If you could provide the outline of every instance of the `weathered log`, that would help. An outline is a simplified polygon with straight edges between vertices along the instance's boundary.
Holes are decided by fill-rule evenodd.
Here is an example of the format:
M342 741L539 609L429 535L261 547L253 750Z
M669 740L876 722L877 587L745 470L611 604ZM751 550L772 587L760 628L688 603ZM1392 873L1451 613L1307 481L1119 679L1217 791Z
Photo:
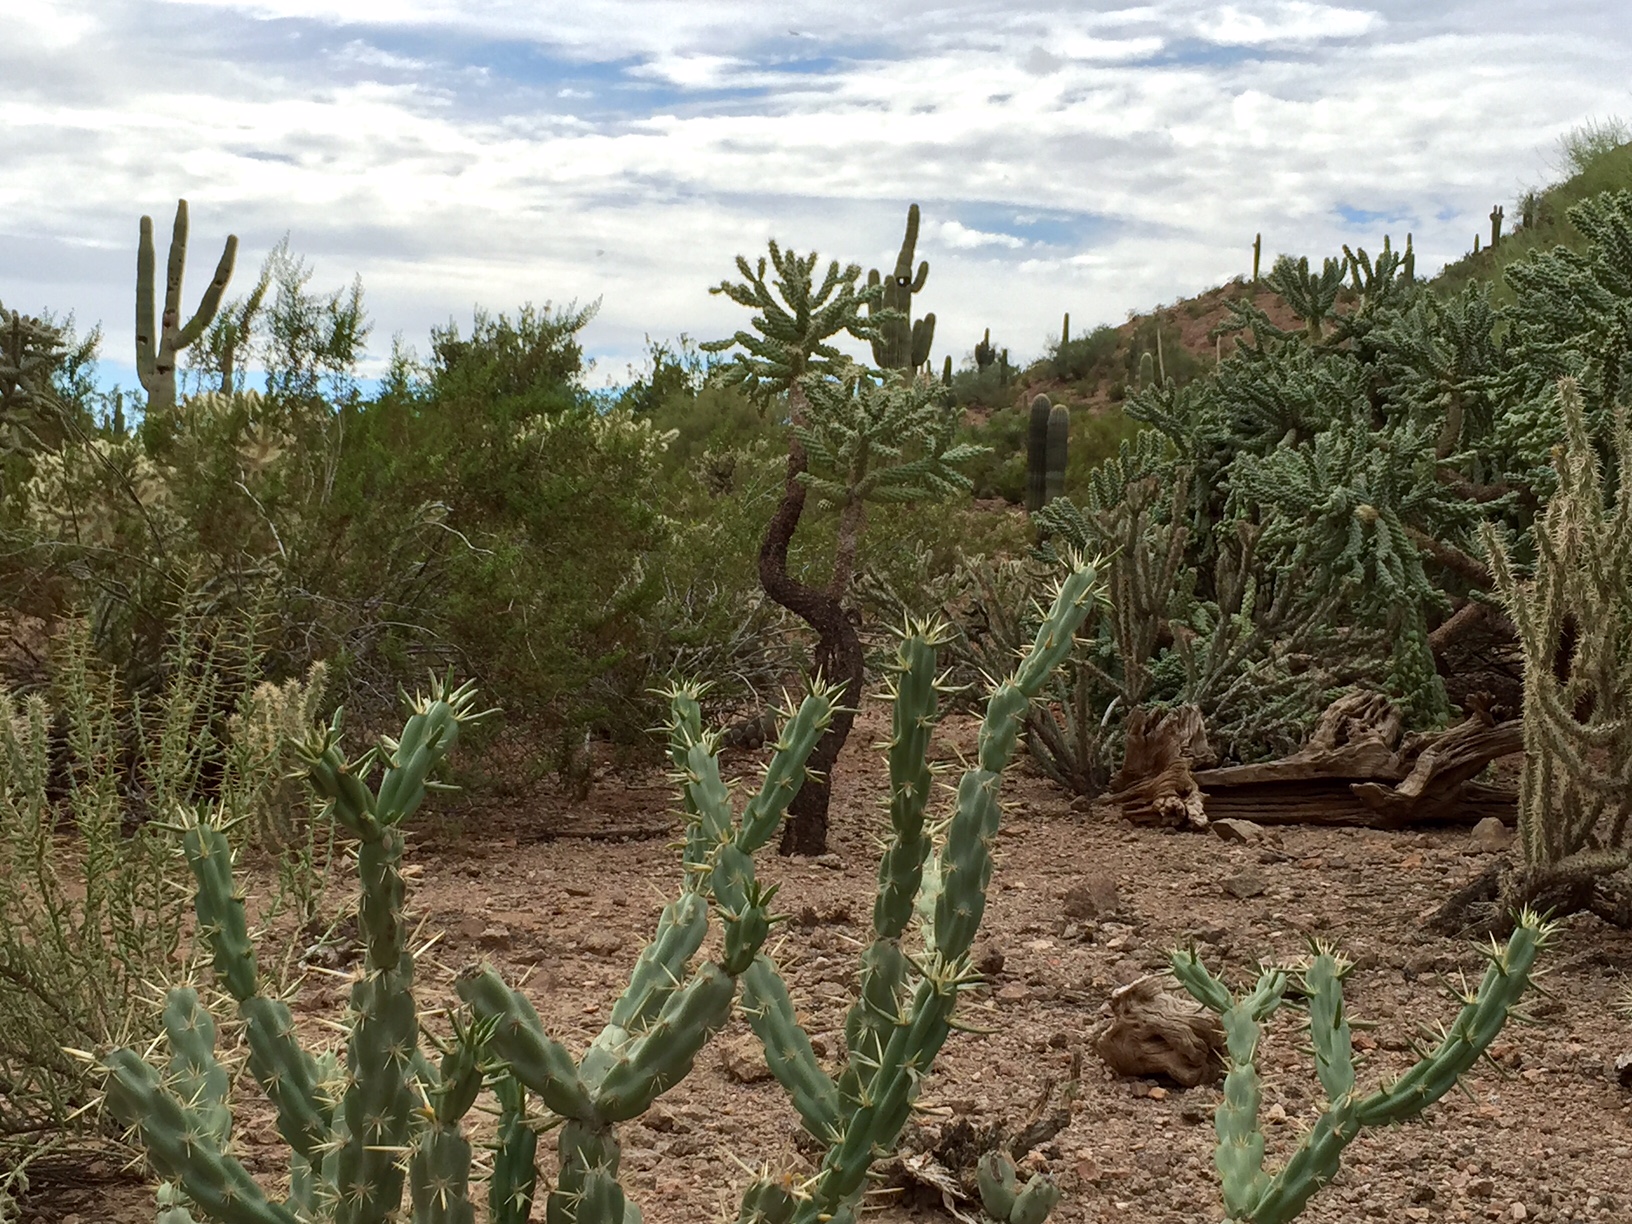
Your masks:
M1225 1035L1218 1017L1190 999L1162 990L1163 975L1149 975L1116 989L1102 1010L1103 1020L1089 1036L1093 1049L1114 1073L1125 1076L1164 1076L1187 1088L1218 1077Z
M1199 713L1189 707L1148 718L1142 710L1130 716L1125 759L1105 800L1133 823L1202 829L1212 820L1238 817L1266 825L1302 823L1397 828L1432 822L1473 823L1492 815L1509 825L1516 823L1517 797L1513 790L1472 781L1491 761L1523 750L1519 721L1494 722L1483 710L1443 732L1404 735L1401 713L1380 693L1355 693L1336 700L1322 715L1304 748L1277 761L1210 769L1193 768L1206 749Z
M1123 764L1111 781L1106 801L1116 805L1127 819L1137 824L1205 828L1208 818L1204 810L1203 797L1191 770L1194 763L1213 759L1199 708L1187 706L1161 711L1139 708L1130 713L1126 728Z

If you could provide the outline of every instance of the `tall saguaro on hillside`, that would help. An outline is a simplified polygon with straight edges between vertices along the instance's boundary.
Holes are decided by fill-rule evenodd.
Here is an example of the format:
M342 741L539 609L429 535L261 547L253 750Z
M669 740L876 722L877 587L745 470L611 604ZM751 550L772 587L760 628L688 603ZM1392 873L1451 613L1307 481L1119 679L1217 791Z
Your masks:
M869 317L877 315L878 334L870 341L875 363L880 369L919 370L928 362L936 323L936 316L932 312L915 321L912 317L913 297L923 289L929 270L927 260L921 261L914 273L913 263L920 224L920 209L916 203L909 207L905 234L893 272L885 279L876 268L868 273L868 288L882 290L879 298L869 306Z
M155 319L155 253L152 218L144 215L140 221L135 320L136 362L139 380L147 393L149 409L173 406L176 398L176 366L179 353L200 339L216 314L233 271L237 247L236 235L229 235L212 281L203 294L199 307L185 325L180 322L182 289L189 224L187 200L178 201L168 256L163 315Z

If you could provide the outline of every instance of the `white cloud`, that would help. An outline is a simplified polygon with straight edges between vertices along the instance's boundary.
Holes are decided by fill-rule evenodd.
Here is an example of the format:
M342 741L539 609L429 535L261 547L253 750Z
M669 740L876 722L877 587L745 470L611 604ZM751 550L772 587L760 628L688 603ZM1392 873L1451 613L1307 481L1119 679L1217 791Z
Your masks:
M1248 269L1255 230L1271 250L1323 255L1343 241L1377 244L1341 219L1344 207L1394 217L1414 232L1421 267L1462 253L1492 204L1543 178L1555 135L1586 115L1632 111L1624 79L1632 35L1588 6L1549 16L1515 0L1434 11L1389 0L1364 10L1305 3L1242 3L1222 10L1194 0L1091 13L1066 4L1000 7L953 0L922 28L907 0L877 0L860 42L853 7L815 3L794 36L772 6L591 0L573 7L424 0L346 6L344 22L316 0L234 0L139 7L129 0L57 0L58 24L10 26L1 50L0 301L105 321L111 358L129 353L130 267L138 214L167 218L180 194L193 203L192 302L228 228L242 237L240 284L283 232L333 286L362 273L381 358L394 331L422 341L431 323L528 301L604 300L585 339L616 375L650 335L722 335L742 323L737 308L705 291L769 237L844 258L893 259L908 201L924 207L925 308L937 311L940 351L966 352L986 326L1019 356L1040 347L1066 309L1085 325L1193 291Z
M1011 249L1022 249L1026 244L1023 240L1010 234L984 231L967 227L954 220L947 220L937 227L937 235L943 244L955 250L969 250L983 247L996 246Z

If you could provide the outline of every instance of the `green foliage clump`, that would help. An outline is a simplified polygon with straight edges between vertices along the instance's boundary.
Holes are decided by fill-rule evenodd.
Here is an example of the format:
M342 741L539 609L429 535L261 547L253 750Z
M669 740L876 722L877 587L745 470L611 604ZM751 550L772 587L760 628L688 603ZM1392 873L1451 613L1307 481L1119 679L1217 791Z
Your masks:
M178 863L158 824L179 807L214 799L245 841L278 855L280 883L264 917L288 914L297 926L320 917L328 867L324 829L282 782L293 760L279 731L293 718L304 722L323 685L322 673L275 688L253 685L253 659L244 642L210 640L188 631L170 647L164 687L131 701L96 655L87 625L76 620L53 641L50 690L24 695L0 687L0 1081L0 1160L52 1133L71 1133L91 1123L83 1108L95 1097L84 1066L65 1054L64 1047L95 1048L118 1042L144 1043L154 1032L150 985L172 979L183 967L179 948L185 908ZM287 949L273 939L267 951L282 958Z

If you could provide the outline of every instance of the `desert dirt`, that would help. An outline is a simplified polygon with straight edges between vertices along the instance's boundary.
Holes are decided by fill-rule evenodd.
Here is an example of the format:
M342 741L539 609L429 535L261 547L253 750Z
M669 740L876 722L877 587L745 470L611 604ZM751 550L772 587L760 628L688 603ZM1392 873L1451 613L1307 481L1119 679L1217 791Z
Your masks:
M1472 944L1425 933L1424 915L1489 860L1458 827L1417 833L1289 827L1259 846L1132 827L1070 798L1020 760L1005 780L1006 815L980 951L990 984L969 996L961 1019L985 1033L954 1033L924 1087L918 1146L960 1122L1015 1131L1046 1101L1069 1110L1070 1123L1027 1160L1051 1170L1064 1190L1057 1221L1186 1224L1223 1219L1212 1156L1217 1083L1191 1088L1112 1076L1085 1043L1114 987L1165 967L1170 948L1191 942L1238 987L1258 960L1298 959L1314 937L1335 941L1356 964L1345 989L1351 1019L1377 1023L1357 1037L1364 1087L1407 1067L1420 1031L1456 1014L1440 979L1476 981L1485 964ZM1543 959L1552 998L1533 997L1534 1026L1510 1026L1465 1083L1409 1126L1365 1134L1347 1150L1339 1179L1317 1195L1302 1218L1309 1221L1632 1221L1632 1093L1617 1081L1615 1060L1632 1049L1632 1022L1611 1009L1632 961L1632 933L1573 917ZM578 1052L593 1037L678 881L673 790L659 771L602 778L583 802L543 793L526 800L447 800L411 841L412 907L441 942L419 962L421 1005L446 1002L455 970L486 957L526 990L550 1030ZM795 1113L758 1061L740 1016L703 1051L693 1072L641 1120L621 1126L624 1184L651 1224L731 1220L750 1167L801 1167ZM835 773L833 853L820 861L759 856L760 879L781 883L780 908L790 915L776 953L820 1054L838 1055L861 942L868 938L887 773L874 744L886 728L884 710L865 712ZM151 1192L111 1158L40 1165L24 1218L55 1224L145 1224L153 1219ZM1318 1112L1320 1091L1291 1007L1270 1024L1260 1059L1270 1168L1278 1167ZM275 1188L284 1158L269 1113L246 1075L239 1078L238 1151ZM296 1008L314 1043L335 1039L320 1023L342 1015L347 985L328 974L308 976ZM883 1188L874 1200L878 1222L954 1219L938 1193ZM974 745L975 720L950 715L936 736L936 756L951 767ZM759 753L728 753L727 771L751 779ZM546 1177L554 1170L550 1135L540 1145Z

